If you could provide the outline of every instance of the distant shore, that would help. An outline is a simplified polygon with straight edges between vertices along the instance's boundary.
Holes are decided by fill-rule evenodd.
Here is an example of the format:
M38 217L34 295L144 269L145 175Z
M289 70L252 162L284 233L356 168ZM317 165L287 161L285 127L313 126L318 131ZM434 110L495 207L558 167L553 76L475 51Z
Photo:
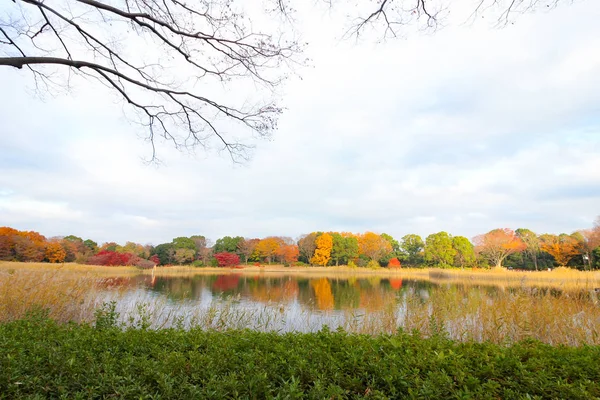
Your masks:
M484 269L470 269L406 268L393 269L381 268L377 269L353 268L346 266L333 266L329 267L315 266L299 266L285 267L281 265L267 265L263 266L245 265L235 268L176 266L167 266L144 270L131 266L120 266L112 267L87 265L72 263L59 264L39 263L0 262L0 274L12 270L35 270L89 273L100 277L109 276L153 275L163 277L180 277L210 274L226 274L261 275L275 277L291 275L310 278L325 277L336 278L371 277L424 280L436 283L485 284L507 286L550 286L560 288L580 288L595 289L600 288L600 271L582 271L566 268L557 268L551 271L515 271L502 268Z

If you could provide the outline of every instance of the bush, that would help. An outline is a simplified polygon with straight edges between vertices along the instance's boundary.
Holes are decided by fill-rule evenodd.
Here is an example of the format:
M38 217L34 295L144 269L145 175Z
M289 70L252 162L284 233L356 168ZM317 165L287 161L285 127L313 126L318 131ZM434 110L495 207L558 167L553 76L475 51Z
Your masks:
M387 267L391 269L397 269L401 268L401 264L398 258L394 257L395 258L390 259L388 263Z
M240 263L240 259L238 255L234 253L225 252L222 252L214 254L214 258L217 262L218 267L232 267L236 266Z
M205 267L204 262L201 260L196 260L194 261L193 261L191 265L194 267Z
M366 266L366 267L370 269L377 269L381 268L381 267L378 261L374 260L370 260Z
M135 263L134 255L129 253L120 253L113 251L105 250L99 252L93 256L88 259L87 264L91 265L112 266L119 266L134 265Z
M356 261L356 265L359 267L366 267L368 264L368 260L367 260L363 258L358 258Z
M351 260L349 261L347 266L350 268L357 268L357 266L355 262Z
M599 346L555 347L530 340L507 346L484 343L456 343L438 336L428 339L400 332L393 335L370 336L325 330L315 333L263 333L246 330L221 332L196 329L185 331L177 328L161 330L119 329L118 314L111 303L98 312L96 327L88 325L58 325L39 314L28 319L0 325L0 397L9 399L32 398L145 398L150 394L155 398L183 399L218 398L306 398L317 399L340 398L418 398L441 399L466 398L536 398L591 399L600 397Z

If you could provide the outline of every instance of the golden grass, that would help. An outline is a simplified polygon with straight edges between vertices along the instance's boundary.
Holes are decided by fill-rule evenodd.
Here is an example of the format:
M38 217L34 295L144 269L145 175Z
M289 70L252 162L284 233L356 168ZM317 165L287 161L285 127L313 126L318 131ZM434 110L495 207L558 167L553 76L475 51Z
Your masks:
M38 309L47 311L50 318L63 322L72 321L88 321L92 319L94 308L91 301L91 296L98 279L87 274L64 273L63 271L50 269L21 268L17 269L5 268L0 268L0 321L7 321L23 318L28 312Z
M514 342L526 338L534 338L547 343L572 345L591 344L600 345L600 294L593 289L600 287L599 273L559 269L549 272L525 272L501 270L455 270L415 269L363 271L346 267L330 268L293 268L273 267L237 269L174 267L140 270L130 267L103 267L72 264L59 265L0 262L0 321L19 319L32 309L43 308L48 310L51 318L61 321L91 321L95 310L102 302L97 291L99 282L110 286L110 277L128 279L140 274L162 276L192 276L198 274L263 274L269 277L290 276L316 278L352 279L361 276L377 281L391 276L432 281L440 286L420 290L409 286L397 295L391 292L362 298L359 309L316 312L306 307L293 317L303 329L316 330L323 321L331 321L351 332L374 334L394 331L400 327L408 331L417 330L426 336L441 332L456 340L490 341L496 343ZM243 328L249 327L261 330L287 330L288 303L267 303L261 308L249 310L239 306L238 299L213 304L207 309L198 309L187 304L149 298L120 305L124 321L134 325L142 320L149 321L153 327L173 326L184 320L186 326L194 325L212 329ZM381 307L369 307L373 301L381 303ZM112 291L116 300L120 299L118 292ZM319 315L328 317L320 321Z
M454 285L447 288L437 288L425 294L414 290L405 293L399 308L390 306L382 312L363 315L358 321L349 314L345 319L346 328L351 331L362 333L384 332L393 333L399 326L408 331L416 330L426 336L438 333L444 334L453 339L464 341L489 341L495 343L510 343L528 338L532 338L554 345L561 344L575 346L586 344L600 345L600 299L595 291L583 291L575 294L567 292L558 293L549 289L529 289L521 290L513 289L491 293L481 290L474 290L467 286Z

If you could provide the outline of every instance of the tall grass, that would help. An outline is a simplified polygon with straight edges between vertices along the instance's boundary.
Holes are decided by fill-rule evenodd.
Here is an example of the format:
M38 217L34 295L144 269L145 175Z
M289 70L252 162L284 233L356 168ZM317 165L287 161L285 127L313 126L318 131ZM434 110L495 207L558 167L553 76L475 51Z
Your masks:
M72 321L90 321L93 316L94 307L92 299L94 291L98 278L87 274L64 273L58 269L9 269L0 269L0 321L9 321L23 318L27 313L35 310L42 309L49 313L49 317L57 321L65 322Z
M318 331L325 324L334 329L340 327L350 332L369 334L392 333L401 328L407 331L418 331L425 336L443 335L455 340L500 343L512 343L527 338L533 338L546 343L571 345L600 344L600 296L595 290L595 281L588 279L584 273L565 271L554 272L553 276L568 275L563 282L556 280L553 285L533 286L533 282L514 279L505 272L489 272L499 275L492 286L477 286L477 281L453 279L457 276L468 276L466 272L433 275L431 280L446 283L426 289L408 286L397 292L382 291L362 292L357 307L343 310L332 308L317 310L317 306L295 301L297 293L289 296L270 296L266 293L263 301L249 301L236 295L199 304L197 300L173 300L162 294L130 286L121 290L111 287L112 279L82 269L77 271L31 265L26 268L9 268L0 265L0 322L21 319L31 310L43 309L48 311L50 318L60 322L75 321L93 322L94 318L111 316L122 325L155 329L171 327L198 328L209 330L252 329L262 331ZM374 276L370 285L378 287L378 278ZM284 290L281 286L271 290ZM273 301L272 297L285 300Z

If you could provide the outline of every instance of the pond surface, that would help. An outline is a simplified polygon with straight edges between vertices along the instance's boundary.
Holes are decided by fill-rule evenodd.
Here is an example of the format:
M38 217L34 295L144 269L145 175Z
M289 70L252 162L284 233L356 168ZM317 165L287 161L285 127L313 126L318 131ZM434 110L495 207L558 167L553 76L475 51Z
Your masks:
M425 334L443 333L458 339L491 340L518 340L525 337L532 337L549 342L584 342L597 341L600 314L597 296L589 292L564 293L559 290L540 287L505 287L446 283L438 284L429 281L404 279L397 277L335 277L229 273L212 275L208 274L180 277L155 277L144 275L128 278L116 278L107 280L98 302L115 301L123 320L133 324L148 323L153 327L180 325L222 329L231 328L281 331L317 331L325 325L332 329L340 327L350 331L366 333L395 332L399 327L409 331L416 329Z

